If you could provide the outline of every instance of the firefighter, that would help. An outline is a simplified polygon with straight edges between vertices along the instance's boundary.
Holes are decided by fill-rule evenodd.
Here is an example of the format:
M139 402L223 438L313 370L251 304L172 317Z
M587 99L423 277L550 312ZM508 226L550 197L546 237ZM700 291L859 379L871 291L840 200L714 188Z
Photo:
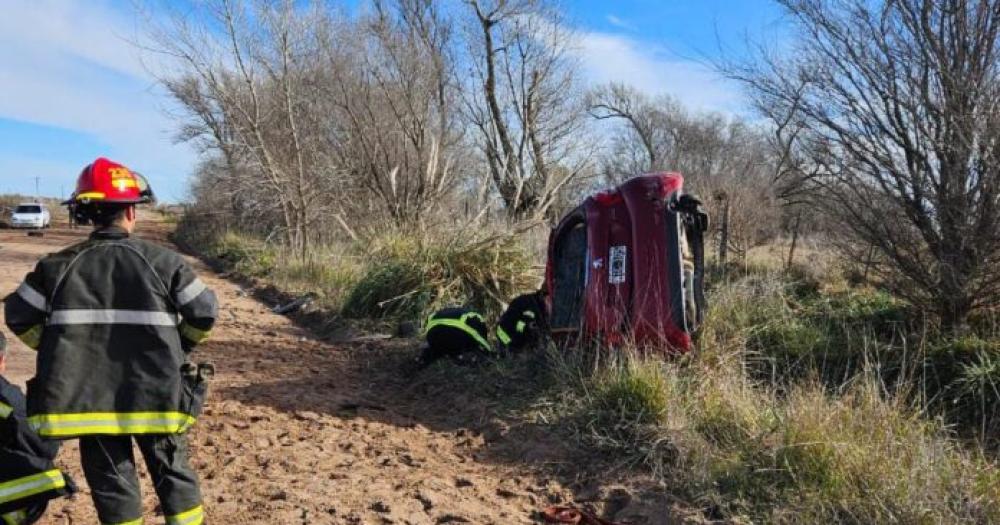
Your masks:
M26 420L24 396L18 388L7 381L2 375L6 367L6 338L0 332L0 522L4 525L26 525L36 522L43 514L49 500L71 494L77 490L69 476L56 469L52 462L59 449L58 442L42 441L35 432L31 430Z
M504 353L515 353L530 347L538 342L544 330L544 307L545 293L543 289L535 292L521 295L512 300L505 312L501 316L496 331L497 338Z
M95 226L88 240L42 259L16 291L5 299L6 324L26 345L37 350L37 371L28 391L28 421L44 439L79 439L81 462L101 524L141 524L142 502L133 454L133 441L138 445L147 466L168 525L198 525L204 521L197 476L189 464L185 432L193 425L201 406L204 387L196 382L187 359L195 346L206 339L218 313L215 296L176 252L130 237L137 221L136 205L154 201L146 180L122 165L100 157L83 169L70 202Z
M429 319L425 328L426 344L417 360L422 367L444 357L450 357L460 361L475 362L485 356L494 356L495 352L488 341L488 328L482 316L471 310L459 307L449 307L434 313Z

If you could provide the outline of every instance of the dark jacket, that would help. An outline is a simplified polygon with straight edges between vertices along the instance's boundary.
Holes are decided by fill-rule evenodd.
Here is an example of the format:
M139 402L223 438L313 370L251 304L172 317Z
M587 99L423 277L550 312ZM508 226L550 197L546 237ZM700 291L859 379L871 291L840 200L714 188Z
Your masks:
M93 232L90 239L42 259L16 291L5 299L6 324L27 345L38 350L36 377L28 383L28 412L30 424L45 438L68 438L88 435L167 434L184 432L194 423L191 394L181 378L181 367L192 348L206 338L217 316L217 300L179 255L158 245L132 238L121 228L109 228Z
M0 376L0 515L35 507L51 499L69 494L73 483L53 465L52 461L58 451L58 443L44 441L27 425L24 396L18 389Z
M503 347L512 351L520 350L533 344L537 341L544 330L545 323L544 316L544 296L539 292L521 295L512 300L505 312L501 315L497 328L497 337Z
M425 328L425 334L427 345L421 357L421 361L428 363L442 357L449 356L455 357L465 353L476 352L488 355L493 354L493 349L488 340L488 329L482 316L474 311L459 307L450 307L438 311L429 318Z

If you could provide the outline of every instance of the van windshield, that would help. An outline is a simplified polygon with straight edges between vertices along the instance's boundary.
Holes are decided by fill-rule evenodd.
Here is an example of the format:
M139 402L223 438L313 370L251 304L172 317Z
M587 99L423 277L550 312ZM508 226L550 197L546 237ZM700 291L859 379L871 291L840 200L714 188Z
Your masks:
M18 205L14 211L14 213L23 214L36 214L42 212L41 206L37 205Z

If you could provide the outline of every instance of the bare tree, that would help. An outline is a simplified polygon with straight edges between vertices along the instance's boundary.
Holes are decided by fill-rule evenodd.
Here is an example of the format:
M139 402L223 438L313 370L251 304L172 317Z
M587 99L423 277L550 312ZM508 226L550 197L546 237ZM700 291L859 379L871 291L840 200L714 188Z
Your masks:
M587 102L590 115L597 120L619 119L627 123L623 133L614 137L615 145L618 154L615 160L618 164L614 170L633 174L661 169L663 157L661 149L666 142L662 136L664 119L661 110L647 95L632 87L622 83L612 83L592 90L588 93Z
M163 79L166 87L187 110L190 120L181 138L210 139L235 173L252 178L240 187L267 188L266 195L280 212L286 240L303 258L308 253L309 229L321 210L322 178L330 172L322 164L321 143L313 139L322 135L323 118L314 96L316 72L312 59L318 54L315 28L322 22L323 12L318 9L300 13L292 1L246 3L235 0L216 0L205 4L205 13L220 30L216 32L191 24L188 17L174 17L171 26L159 29L154 35L160 51L176 58L180 71L175 77Z
M997 48L1000 34L1000 2L993 0L780 0L799 33L797 49L782 57L763 53L756 62L728 69L733 76L745 82L759 105L782 131L790 172L799 176L803 185L821 196L817 201L839 220L839 230L854 240L844 248L862 250L873 246L883 264L876 268L889 289L919 306L938 313L946 330L962 330L971 311L1000 303L1000 101Z
M711 113L692 113L667 96L651 97L629 86L613 83L593 89L586 98L590 114L599 121L616 122L622 125L613 129L609 153L603 160L603 172L611 184L645 172L656 171L678 171L685 175L689 189L705 197L708 206L717 205L716 216L726 216L728 220L716 221L717 237L722 246L720 260L731 249L742 259L750 249L773 239L778 232L781 210L775 194L774 160L763 132L740 120Z
M350 35L328 33L325 47L328 64L338 73L329 76L325 93L336 105L335 125L340 131L331 135L330 147L353 181L378 197L391 219L398 225L412 224L440 204L455 185L461 135L456 109L457 92L454 71L452 23L432 0L396 0L392 2L374 1L372 14L360 19Z
M571 60L572 34L561 24L556 12L548 8L539 0L464 0L475 19L470 33L469 44L474 84L466 90L466 116L475 129L493 183L504 203L509 217L515 219L541 215L553 204L561 188L579 174L585 163L576 155L584 113L574 65Z

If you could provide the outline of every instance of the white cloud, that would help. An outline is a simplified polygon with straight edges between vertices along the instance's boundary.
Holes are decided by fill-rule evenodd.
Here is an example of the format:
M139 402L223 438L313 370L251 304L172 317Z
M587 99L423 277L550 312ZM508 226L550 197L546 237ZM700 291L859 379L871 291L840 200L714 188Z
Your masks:
M635 25L618 17L618 16L611 14L606 15L606 20L612 25L616 27L630 31L636 31L637 29Z
M150 176L152 184L163 183L166 196L178 196L183 182L195 161L195 154L188 146L172 144L172 134L177 125L161 111L167 101L159 91L151 73L144 68L139 52L130 42L136 34L132 13L117 9L103 1L76 2L68 0L6 0L0 20L0 84L0 117L65 129L83 134L108 147L109 151L95 151L94 155L113 154ZM78 159L81 164L92 159Z
M730 113L737 113L741 108L741 98L737 87L719 76L707 66L696 61L679 58L663 47L649 44L623 35L599 32L580 32L577 53L587 79L596 85L613 81L629 84L651 95L668 94L692 108Z

